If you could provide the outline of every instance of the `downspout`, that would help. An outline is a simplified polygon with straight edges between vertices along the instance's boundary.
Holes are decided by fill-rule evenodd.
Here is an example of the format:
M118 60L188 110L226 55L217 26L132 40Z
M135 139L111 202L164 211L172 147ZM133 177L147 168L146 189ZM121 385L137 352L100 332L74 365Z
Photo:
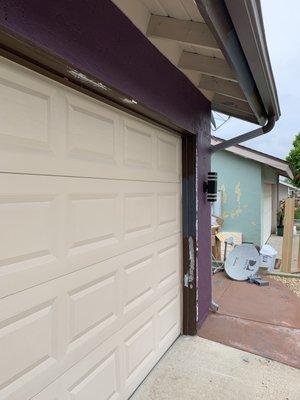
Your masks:
M212 145L210 149L211 153L230 147L260 136L265 134L269 132L274 128L276 119L274 115L270 116L269 117L266 125L262 127L256 129L235 137L213 146Z

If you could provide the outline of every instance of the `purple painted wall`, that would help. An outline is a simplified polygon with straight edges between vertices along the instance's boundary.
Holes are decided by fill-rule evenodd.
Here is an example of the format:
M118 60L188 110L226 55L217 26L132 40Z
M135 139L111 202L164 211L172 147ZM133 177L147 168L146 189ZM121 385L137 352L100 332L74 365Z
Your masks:
M207 311L211 296L210 261L210 206L206 203L202 190L202 182L205 178L210 167L210 156L208 151L210 130L210 104L191 82L157 50L117 7L109 0L61 0L56 2L51 0L0 0L0 27L30 42L35 46L61 58L67 64L121 91L185 130L198 135L198 176L200 189L198 194L199 208L199 318L203 319Z
M209 150L211 141L210 130L210 120L203 118L202 123L197 136L197 149L199 149L197 157L197 173L198 195L198 269L198 326L200 326L204 320L208 312L208 308L211 302L212 295L211 288L211 205L206 201L206 197L203 193L203 181L207 181L207 174L211 169L211 154Z
M160 53L129 20L110 0L61 0L56 2L51 0L0 0L0 25L13 32L27 39L36 45L60 57L68 63L89 74L101 81L116 88L150 108L176 122L181 127L195 134L199 128L200 120L209 113L210 104L187 78Z

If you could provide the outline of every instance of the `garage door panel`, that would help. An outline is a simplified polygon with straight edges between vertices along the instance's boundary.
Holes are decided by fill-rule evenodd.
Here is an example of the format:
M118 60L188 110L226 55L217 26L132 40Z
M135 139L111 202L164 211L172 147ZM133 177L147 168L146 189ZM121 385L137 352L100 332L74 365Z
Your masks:
M139 384L145 375L146 371L154 365L163 353L180 333L180 327L178 323L177 330L173 329L170 335L165 340L164 349L159 350L159 335L160 327L158 323L158 313L171 299L178 298L178 313L179 309L180 290L177 286L168 291L165 295L157 300L130 322L117 332L115 336L110 338L93 352L89 355L77 363L76 366L65 374L61 380L62 384L68 392L73 386L74 379L81 379L81 375L88 367L83 368L84 363L92 364L92 359L94 359L93 363L102 359L106 360L113 354L115 358L116 373L117 379L112 387L115 391L114 396L124 398ZM116 349L113 343L119 343ZM169 331L166 326L164 331Z
M178 277L180 268L179 259L174 260L176 272L165 281L163 285L159 285L158 278L160 274L160 265L157 261L159 256L159 249L168 248L173 245L179 253L180 243L180 235L159 241L108 260L72 274L68 277L69 285L66 280L63 286L68 288L69 326L68 353L77 352L81 355L91 350L93 346L110 336L114 332L124 326L131 320L135 318L144 310L160 298L172 288L178 285ZM91 310L87 314L86 309Z
M10 170L9 165L14 169L23 170L22 160L16 157L16 155L26 158L32 166L34 161L38 163L47 159L49 162L57 157L55 146L55 138L51 121L57 107L54 101L55 89L47 80L41 80L37 75L26 69L18 66L11 62L1 58L0 73L0 110L1 126L0 130L1 158L1 170Z
M180 302L181 294L179 286L167 291L164 295L154 302L134 319L89 352L74 364L75 358L72 359L73 367L70 361L64 363L65 371L45 389L35 396L32 400L77 399L84 400L88 398L89 400L98 399L110 399L110 395L114 399L123 399L128 397L142 381L149 370L159 359L170 346L180 333ZM8 400L28 400L34 394L33 390L15 394ZM52 371L52 378L58 375L58 369ZM34 389L38 391L39 385ZM174 322L177 315L177 323Z
M172 238L159 242L158 253L158 257L157 262L159 275L158 280L159 289L163 289L164 287L169 285L180 280L180 275L181 271L180 267L181 265L181 254L180 243L178 238Z
M110 112L106 107L99 107L98 103L75 96L68 95L66 98L67 106L67 157L72 158L81 159L87 162L95 162L101 164L106 164L110 166L113 164L121 164L120 127L120 116L115 112Z
M125 372L126 380L126 384L130 384L131 382L136 380L136 377L144 367L148 363L154 362L155 356L155 323L153 317L151 319L142 324L133 334L131 333L125 340L124 346L125 348L125 354L126 368Z
M1 247L0 260L0 297L13 293L48 279L60 270L64 245L63 197L53 182L49 181L45 184L46 179L37 180L33 177L5 174L0 174L0 219L1 223L0 236Z
M179 328L180 315L180 311L179 299L178 294L175 293L160 309L158 312L158 324L159 328L158 337L158 342L159 348L165 348L168 344L171 338L177 333Z
M169 330L164 343L161 342L160 333L161 328L160 324L159 313L173 298L178 297L178 308L177 312L180 313L180 288L177 286L167 292L161 297L149 308L124 329L124 339L122 339L122 354L124 359L121 365L124 365L124 371L120 371L124 381L124 392L121 393L125 398L132 393L143 379L148 370L154 365L180 334L180 320L178 318L177 327ZM138 344L143 342L143 337L145 337L146 345L142 346ZM168 328L164 328L166 333Z
M57 359L61 353L61 349L58 342L58 338L60 333L60 329L56 329L61 321L58 320L58 294L54 291L37 288L34 292L28 293L21 292L17 295L1 300L0 305L0 346L1 350L0 383L0 398L7 399L12 394L18 391L22 392L24 386L29 385L31 386L33 381L37 380L47 371L54 368L57 364Z
M168 191L158 193L158 223L160 227L165 226L172 226L177 230L180 225L180 216L181 218L180 209L180 195L177 190L172 192L172 191L168 192Z
M157 162L158 170L163 173L167 174L171 176L175 173L180 174L180 143L176 137L169 135L162 134L160 133L157 137Z
M1 107L0 144L0 171L7 172L89 177L135 180L179 182L181 178L180 138L166 132L155 126L139 120L85 95L75 91L3 58L0 58L0 103Z
M124 270L125 274L124 283L125 292L124 307L124 313L126 314L130 312L131 310L136 308L139 304L144 303L144 300L148 298L154 294L155 286L155 274L154 253L151 252L150 255L145 255L137 260L125 266Z
M114 322L117 318L118 302L117 304L118 289L116 279L116 271L110 274L95 280L74 290L69 293L70 299L70 339L71 343L78 339L95 328L97 328L98 332Z
M16 263L21 264L41 257L49 261L58 257L56 245L55 247L55 234L52 221L55 213L55 198L52 196L27 196L17 195L9 197L4 195L0 197L0 217L1 223L0 240L3 245L0 264L2 266L8 266Z
M155 224L155 197L154 193L142 193L144 194L134 193L130 194L126 193L124 201L124 216L125 220L124 222L125 238L128 239L138 235L153 231Z
M172 134L6 60L0 58L0 214L0 342L1 358L6 361L0 365L0 399L11 400L105 399L125 399L130 395L180 333L181 321L181 246L181 138Z
M118 212L118 201L120 204L120 199L117 199L117 193L101 192L89 193L81 195L69 194L70 222L70 247L76 253L79 248L92 248L96 246L101 247L119 243L118 227L119 223L118 220L122 215Z
M126 167L135 167L131 170L142 169L147 169L151 171L155 168L156 162L156 154L155 150L156 138L154 130L142 123L132 119L125 118L123 123L124 135L124 163Z
M180 332L180 310L178 280L174 279L163 286L158 285L161 265L157 261L160 249L170 249L172 245L180 246L180 235L173 238L168 238L90 267L45 283L7 297L0 302L0 314L3 320L2 325L9 336L2 335L6 341L3 345L9 355L17 353L16 357L10 358L12 367L17 367L17 372L5 367L5 374L0 374L5 379L3 393L8 393L28 384L31 388L33 381L40 382L42 377L47 382L65 371L117 332L124 330L128 332L124 338L129 358L128 385L156 358L156 349L169 345L171 339ZM149 317L131 331L127 326L145 311L150 309L156 303L157 322L151 321L151 329L155 329L155 354L137 356L132 349L136 347L139 335L135 336L138 331L144 332L143 326L149 322ZM150 328L147 324L147 332L142 335L143 340L150 339ZM15 360L21 357L22 361L16 364ZM146 351L147 347L143 345L141 351ZM150 265L154 270L150 275ZM38 346L35 345L35 340L39 342ZM152 311L146 311L150 316ZM31 351L34 345L35 351Z
M166 209L162 211L159 206L158 193L177 191L177 202L179 202L179 184L166 184L123 182L113 182L105 181L100 184L93 182L85 187L81 184L76 185L79 189L89 192L90 199L103 196L104 200L100 200L91 202L87 197L80 201L80 214L77 209L72 215L68 230L68 242L70 243L67 260L69 270L79 269L98 262L106 258L118 255L171 235L181 230L180 212L179 207L175 208L170 200L170 207L171 211ZM78 195L72 194L68 197L73 198ZM159 223L159 219L163 219L164 223ZM117 189L119 194L114 198ZM106 202L106 207L100 207ZM101 192L95 190L99 187ZM161 213L158 215L159 209Z
M13 174L0 174L0 211L2 228L0 235L3 248L1 252L1 270L0 295L2 297L57 277L102 261L169 236L181 230L179 203L179 184L145 183L76 178L34 176Z
M101 394L101 398L109 400L110 399L115 400L119 398L117 376L118 376L117 365L117 357L116 352L113 352L104 359L99 362L90 369L85 377L74 384L74 386L68 389L70 396L70 398L76 400L95 399L99 398L99 394Z
M50 103L50 97L44 93L32 90L27 87L1 79L0 78L1 102L0 100L1 133L1 139L5 142L17 146L23 145L24 146L40 147L42 149L50 149L49 144L49 128L48 123ZM10 110L15 110L15 115ZM17 120L14 116L18 115Z

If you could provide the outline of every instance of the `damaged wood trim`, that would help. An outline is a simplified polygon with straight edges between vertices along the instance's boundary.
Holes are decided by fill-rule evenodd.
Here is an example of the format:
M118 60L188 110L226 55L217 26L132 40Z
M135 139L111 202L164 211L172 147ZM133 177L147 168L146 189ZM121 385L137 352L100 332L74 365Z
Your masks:
M182 208L183 230L183 335L195 335L197 332L197 303L196 298L197 294L196 287L196 136L189 135L182 138Z

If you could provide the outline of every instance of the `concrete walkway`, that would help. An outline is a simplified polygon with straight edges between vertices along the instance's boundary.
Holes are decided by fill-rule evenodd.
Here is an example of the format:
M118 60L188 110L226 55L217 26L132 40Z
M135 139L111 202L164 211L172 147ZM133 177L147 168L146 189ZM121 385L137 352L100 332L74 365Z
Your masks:
M300 368L300 298L283 284L267 276L266 279L270 282L269 286L262 287L244 282L231 281L224 273L219 273L213 276L213 298L219 305L219 311L215 313L210 313L204 322L198 333L201 337L212 340L287 364L294 367Z
M133 400L246 400L299 400L300 388L300 370L295 369L279 363L198 337L180 337L153 370L131 398Z

